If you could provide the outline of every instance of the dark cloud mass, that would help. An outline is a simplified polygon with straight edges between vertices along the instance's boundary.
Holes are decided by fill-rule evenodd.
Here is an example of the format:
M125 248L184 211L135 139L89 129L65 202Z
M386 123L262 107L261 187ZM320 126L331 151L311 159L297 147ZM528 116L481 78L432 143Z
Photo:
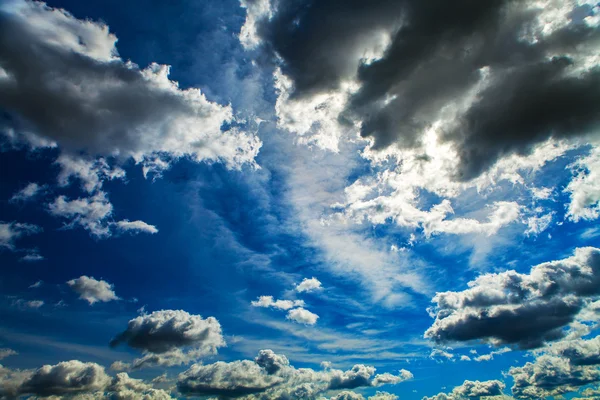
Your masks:
M566 23L547 30L539 18L545 9L534 7L536 3L522 0L390 1L273 1L274 16L261 22L258 31L266 48L281 57L283 71L294 82L294 96L299 97L336 89L343 80L356 78L360 86L347 105L342 117L361 122L361 136L373 138L376 150L395 143L402 147L419 146L425 128L440 119L444 107L458 104L481 82L475 100L467 103L442 129L441 139L455 144L461 163L456 168L456 179L466 180L476 177L505 155L529 153L534 145L551 137L564 138L590 133L600 122L600 111L597 106L600 99L599 71L586 65L585 57L595 54L600 36L598 28L588 24L580 17L593 14L591 7L567 2L559 6L567 8ZM381 58L367 62L362 56L382 31L392 39Z
M193 315L181 310L163 310L139 316L129 321L127 329L115 337L111 342L111 347L124 343L133 348L155 353L163 353L183 347L205 347L215 353L217 348L225 345L219 322L213 316L205 319L198 315Z
M522 348L533 348L541 346L544 342L556 340L564 336L564 327L573 321L583 308L600 294L600 249L588 247L577 249L574 256L563 260L548 262L533 267L528 275L511 271L495 274L484 274L469 284L469 288L460 292L448 292L438 293L433 300L436 305L433 310L435 317L433 325L426 331L425 336L438 342L482 340L498 345L512 344Z

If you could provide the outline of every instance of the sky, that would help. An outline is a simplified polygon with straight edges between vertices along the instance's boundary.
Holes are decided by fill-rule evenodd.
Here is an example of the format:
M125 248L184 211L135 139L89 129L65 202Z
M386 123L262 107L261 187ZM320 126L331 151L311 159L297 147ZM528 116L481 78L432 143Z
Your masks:
M110 0L0 0L0 398L158 400L181 398L266 400L320 399L325 400L600 399L600 57L600 4L591 0L428 0L206 0L202 1Z

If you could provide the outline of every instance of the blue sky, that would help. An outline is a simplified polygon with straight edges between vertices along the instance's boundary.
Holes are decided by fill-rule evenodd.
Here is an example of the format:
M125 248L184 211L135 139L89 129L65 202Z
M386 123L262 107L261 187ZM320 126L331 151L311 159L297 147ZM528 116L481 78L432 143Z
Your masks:
M173 4L155 1L5 1L0 2L0 115L0 364L0 396L133 398L362 399L478 398L487 396L596 398L600 378L597 330L600 289L600 204L597 93L598 5L587 1L524 2L520 5L470 6L468 24L449 10L442 25L436 11L412 2L362 2L182 1ZM484 52L477 39L499 38ZM480 57L465 62L464 48Z

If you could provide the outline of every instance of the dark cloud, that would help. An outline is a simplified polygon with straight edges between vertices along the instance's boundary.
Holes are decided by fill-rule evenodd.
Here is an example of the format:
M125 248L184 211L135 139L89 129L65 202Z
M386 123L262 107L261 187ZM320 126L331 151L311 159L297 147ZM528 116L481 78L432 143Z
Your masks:
M255 363L266 370L268 374L273 374L277 372L283 368L289 366L289 361L285 355L279 355L275 353L269 349L264 350L260 350L256 358L255 359Z
M563 260L544 263L533 267L529 274L521 274L514 271L509 271L497 274L484 274L469 284L469 288L460 292L448 292L438 293L433 300L437 305L433 310L436 318L433 325L426 331L425 336L437 342L484 340L496 345L512 344L522 348L533 348L541 346L545 342L560 339L564 334L564 327L575 319L578 314L590 300L600 295L600 249L588 248L577 249L574 256Z
M181 310L163 310L139 316L129 321L128 328L111 341L111 347L124 343L133 348L149 351L155 353L163 353L177 348L202 344L217 348L224 345L220 324L213 316L205 319L198 315L193 315Z
M106 374L103 367L94 363L85 363L76 360L72 360L59 363L55 365L45 365L34 372L26 379L21 383L18 389L18 394L31 394L40 396L63 395L87 392L100 391L104 389L109 385L111 381L110 377Z
M547 29L539 18L545 11L524 0L456 1L424 1L412 0L390 1L297 0L272 2L273 17L260 19L258 33L266 49L278 55L284 73L293 81L295 98L337 89L343 80L356 78L360 87L349 101L341 119L361 121L361 136L374 138L374 148L383 149L394 143L402 147L415 147L420 145L424 129L440 118L443 107L458 105L482 82L472 103L466 102L442 129L441 139L454 144L460 158L455 177L463 181L476 177L505 155L530 153L533 146L551 137L560 138L584 135L600 125L600 110L595 106L600 100L599 71L587 65L584 57L597 53L600 31L581 18L592 13L591 7L564 3L566 22ZM377 35L385 31L391 40L381 58L368 63L361 57ZM562 10L558 10L551 19L558 19Z

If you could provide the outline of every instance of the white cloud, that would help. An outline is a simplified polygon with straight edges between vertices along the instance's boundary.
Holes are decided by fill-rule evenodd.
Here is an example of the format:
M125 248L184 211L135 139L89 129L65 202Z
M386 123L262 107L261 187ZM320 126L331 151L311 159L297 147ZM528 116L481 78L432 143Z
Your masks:
M322 289L321 282L317 279L313 277L309 279L308 278L304 278L301 283L300 283L296 286L295 290L300 293L305 292L310 292Z
M28 183L24 188L20 190L11 197L10 202L22 202L30 200L34 198L38 195L44 190L44 186L40 186L39 184L35 183Z
M252 306L257 307L269 308L270 307L275 308L281 310L288 310L295 307L304 307L304 301L300 300L274 300L272 296L261 296L255 301L251 302Z
M41 232L41 228L35 225L31 224L14 222L5 223L0 221L0 248L4 247L5 248L11 250L15 250L14 241L23 236L29 235Z
M80 299L85 300L91 305L97 302L107 302L120 299L115 293L113 289L115 286L103 280L97 280L92 277L89 277L84 275L78 278L68 281L67 283L80 297Z
M106 219L112 215L113 207L107 198L106 193L98 190L93 196L71 200L62 195L56 198L53 203L49 204L49 211L52 215L70 220L66 227L71 228L78 225L89 231L91 235L101 238L110 236L110 228L107 223Z
M135 221L123 220L115 223L118 230L125 232L130 232L135 233L142 232L152 234L158 233L158 229L153 225L151 225L139 220Z
M27 254L21 258L22 261L29 262L35 262L44 260L44 257L39 254L33 252L28 254Z
M22 299L16 299L12 301L12 305L20 309L24 310L31 309L36 310L42 307L45 303L44 301L40 300L29 300L29 301Z
M287 314L286 318L293 321L304 324L309 325L315 325L319 316L303 308L296 308L291 310Z
M28 287L30 288L38 288L42 286L43 282L44 281L39 280L37 281L33 284Z
M532 235L536 236L548 229L552 222L554 213L553 212L540 216L535 216L527 218L527 224L528 228L525 232L526 235Z
M571 165L571 168L574 172L574 176L565 189L565 192L570 193L570 203L568 204L567 217L576 222L583 220L592 220L597 219L600 215L600 148L593 147L588 156L581 158Z

